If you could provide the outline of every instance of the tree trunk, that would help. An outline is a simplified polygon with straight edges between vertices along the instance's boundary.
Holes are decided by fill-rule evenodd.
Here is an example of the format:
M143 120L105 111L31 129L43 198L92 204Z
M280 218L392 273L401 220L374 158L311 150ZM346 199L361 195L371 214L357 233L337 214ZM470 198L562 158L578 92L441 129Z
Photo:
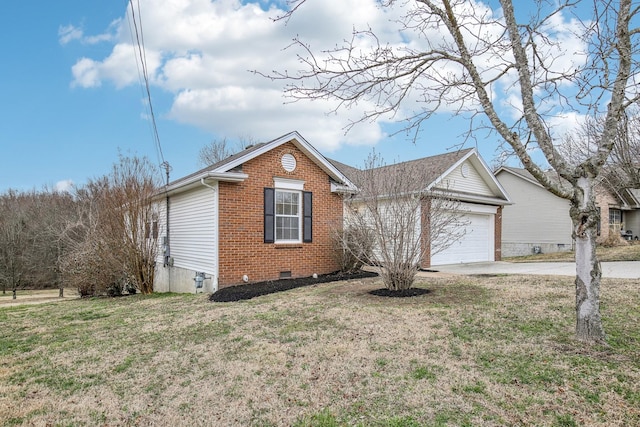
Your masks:
M579 340L593 342L604 342L605 336L599 309L599 288L601 280L601 267L596 255L596 239L599 216L595 203L595 196L593 190L593 182L590 178L580 177L576 186L579 190L572 201L571 214L574 230L576 266L576 336Z

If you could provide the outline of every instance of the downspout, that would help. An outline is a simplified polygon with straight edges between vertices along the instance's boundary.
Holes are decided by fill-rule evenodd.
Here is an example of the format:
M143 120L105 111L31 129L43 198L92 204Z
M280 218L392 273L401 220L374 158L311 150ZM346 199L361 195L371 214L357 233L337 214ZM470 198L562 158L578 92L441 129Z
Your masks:
M219 263L218 242L216 242L216 252L215 256L216 262L216 271L214 277L215 284L215 289L212 289L213 292L216 292L218 288L219 272ZM200 179L200 183L204 186L212 190L215 195L219 194L217 188L210 185L206 183L204 177ZM218 224L215 224L216 230L216 235L218 228ZM219 208L216 202L216 208L219 212ZM216 219L219 217L216 213ZM215 240L218 240L217 236Z
M167 191L166 200L166 238L164 248L164 267L169 266L170 250L170 200L169 194ZM168 273L168 291L171 292L171 273Z
M163 259L164 259L163 266L165 267L169 266L170 250L170 208L169 183L169 179L170 169L169 164L165 162L163 165L165 165L166 171L166 201L166 239L165 241ZM171 272L169 272L168 277L168 291L171 292Z

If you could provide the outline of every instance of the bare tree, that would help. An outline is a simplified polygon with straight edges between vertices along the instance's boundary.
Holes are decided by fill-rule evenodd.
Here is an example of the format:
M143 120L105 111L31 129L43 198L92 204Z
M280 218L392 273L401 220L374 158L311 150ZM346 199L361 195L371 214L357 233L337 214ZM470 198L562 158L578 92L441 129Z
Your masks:
M640 188L640 113L636 108L629 114L624 116L618 127L618 133L616 137L613 149L606 165L606 172L611 185L617 188L632 188L636 189Z
M351 254L362 263L382 266L381 275L388 290L398 291L411 288L418 270L428 256L432 256L449 247L464 235L464 225L459 203L444 186L428 188L434 178L421 162L405 162L385 166L383 159L374 152L368 158L363 169L357 171L353 177L359 189L358 195L346 200L344 247L350 250Z
M3 237L0 241L1 264L0 269L3 280L3 292L8 282L15 292L20 286L35 288L59 287L61 297L63 293L63 285L60 275L60 258L62 250L60 238L65 223L72 220L74 208L74 202L70 194L51 191L46 188L42 191L19 192L10 191L0 197L0 233Z
M104 293L119 294L126 286L130 291L137 290L146 294L153 292L153 282L159 235L157 214L151 201L158 188L159 176L156 169L145 159L125 157L121 156L119 164L115 164L110 175L89 181L87 185L76 192L79 222L69 224L65 232L65 243L68 248L63 267L67 280L75 284L82 296Z
M637 108L633 108L623 116L618 124L614 138L614 144L608 159L603 166L602 175L602 180L610 189L617 190L623 188L640 188L640 113ZM579 164L595 154L598 148L597 142L604 130L604 116L593 118L587 118L573 133L565 135L558 148L562 155L572 164Z
M28 210L25 204L25 198L17 192L10 190L0 198L0 278L3 294L6 293L7 288L11 289L15 300L17 289L22 285L28 273L29 264L27 258L30 237L28 231Z
M199 163L203 166L211 165L219 162L253 145L255 143L250 139L241 138L235 143L231 143L226 137L220 140L215 140L200 149L198 157Z
M348 108L366 100L375 106L363 114L362 120L367 121L391 115L406 119L406 129L419 132L420 126L436 112L449 109L470 119L470 133L483 125L495 131L517 156L525 168L550 192L569 201L576 248L576 337L586 341L605 341L599 306L601 271L595 252L598 214L595 204L593 185L613 147L617 128L627 108L637 101L638 6L631 0L608 1L602 0L585 1L575 0L520 2L522 9L516 13L513 0L500 0L500 10L494 10L479 1L459 0L420 0L401 2L385 0L380 7L398 9L401 17L397 20L403 39L411 39L412 43L399 44L382 40L371 30L355 31L352 39L330 51L316 52L300 39L294 39L293 48L300 49L299 59L302 68L299 73L275 72L269 77L289 80L288 95L297 99L330 99L338 101L339 108ZM581 163L572 166L556 149L557 138L551 123L568 112L603 118L603 129L596 141L596 151ZM569 185L563 185L548 178L543 171L545 165L531 156L532 150L543 155L545 160ZM291 14L301 8L306 0L291 0Z

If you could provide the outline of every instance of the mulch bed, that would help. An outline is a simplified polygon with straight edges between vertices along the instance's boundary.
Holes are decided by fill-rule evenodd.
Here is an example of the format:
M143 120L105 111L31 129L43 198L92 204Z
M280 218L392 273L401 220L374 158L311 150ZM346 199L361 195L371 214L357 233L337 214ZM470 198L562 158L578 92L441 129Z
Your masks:
M369 293L376 296L398 298L413 297L427 294L431 292L429 289L419 288L413 288L401 290L390 290L386 288L371 290Z
M376 272L361 271L353 273L336 272L318 276L317 278L309 277L290 279L285 279L261 282L243 285L232 286L221 289L211 295L209 300L215 302L231 302L250 299L259 296L322 283L374 277L378 276Z

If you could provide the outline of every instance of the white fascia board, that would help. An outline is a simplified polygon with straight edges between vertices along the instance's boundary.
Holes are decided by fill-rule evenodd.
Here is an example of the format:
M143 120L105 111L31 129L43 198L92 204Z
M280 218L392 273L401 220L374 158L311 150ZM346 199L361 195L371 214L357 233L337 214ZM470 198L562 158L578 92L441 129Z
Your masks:
M222 173L210 171L206 171L191 177L187 180L181 181L166 187L162 195L171 195L184 192L197 187L202 186L201 180L212 180L222 182L242 182L249 177L247 174L235 172L226 172Z
M495 173L494 175L496 176L501 173L508 173L518 178L528 182L544 189L545 187L536 180L522 175L516 172L515 172L508 168L502 167L500 167Z
M496 215L498 207L491 205L480 205L472 203L466 203L462 202L455 210L459 212L462 212L474 214L491 214Z
M473 148L470 152L457 161L431 183L427 186L426 190L430 191L437 185L443 182L446 177L450 174L458 167L468 160L472 163L476 170L488 185L493 191L498 193L500 195L494 199L497 200L504 199L507 203L505 204L512 204L508 194L491 171L489 167L479 155L476 148Z
M268 152L290 141L306 155L310 158L326 173L335 180L342 182L350 191L354 191L358 188L345 176L336 168L319 152L295 130L274 140L267 143L258 149L250 152L245 155L238 158L231 162L225 164L214 171L219 172L225 172L233 169L252 159Z
M304 188L305 181L293 179L274 177L274 187L278 189L284 189L297 190L301 191L305 189Z
M331 192L334 193L349 194L353 194L357 193L357 189L355 187L351 187L334 182L331 182Z
M514 204L515 203L509 200L496 197L492 197L465 193L448 192L436 189L432 191L432 194L461 201L468 202L484 204L505 206Z

